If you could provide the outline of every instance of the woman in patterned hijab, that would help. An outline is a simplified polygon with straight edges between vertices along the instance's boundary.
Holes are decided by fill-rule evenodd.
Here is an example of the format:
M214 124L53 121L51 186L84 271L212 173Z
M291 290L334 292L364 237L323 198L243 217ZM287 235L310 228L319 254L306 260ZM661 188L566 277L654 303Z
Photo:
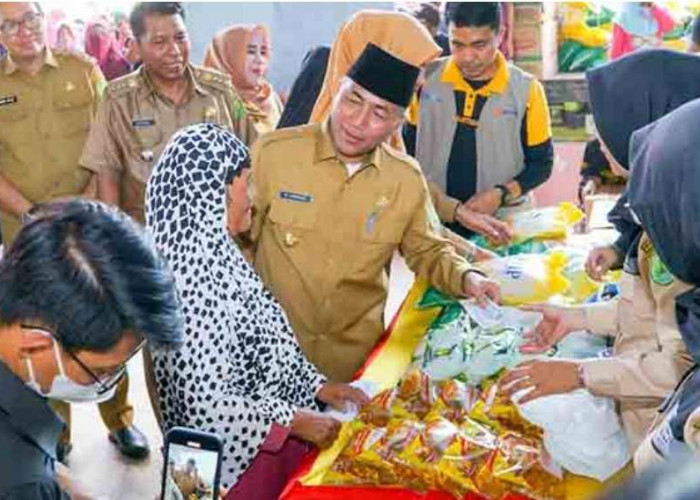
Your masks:
M303 355L282 309L241 254L231 235L249 229L251 204L246 192L249 173L249 155L243 143L226 130L211 124L199 124L182 129L170 140L147 185L146 218L156 246L162 253L174 273L185 319L185 344L178 352L153 352L155 376L159 391L164 431L179 425L218 434L224 442L222 484L227 488L235 485L228 498L276 498L310 442L322 447L331 444L338 432L339 423L317 412L324 402L341 409L349 402L360 406L367 401L363 393L347 385L329 383Z

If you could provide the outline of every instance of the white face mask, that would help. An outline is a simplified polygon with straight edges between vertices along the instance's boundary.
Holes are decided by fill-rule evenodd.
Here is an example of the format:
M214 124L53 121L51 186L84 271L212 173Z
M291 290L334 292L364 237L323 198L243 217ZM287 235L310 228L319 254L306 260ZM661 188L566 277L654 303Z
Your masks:
M96 382L92 384L88 385L79 384L69 378L65 373L64 368L56 340L53 338L54 356L60 372L54 378L48 393L44 393L36 380L31 360L28 356L26 363L30 379L27 385L39 394L47 398L61 400L74 403L87 402L93 402L97 403L109 400L113 397L116 390L116 386L103 394L99 394L100 384Z

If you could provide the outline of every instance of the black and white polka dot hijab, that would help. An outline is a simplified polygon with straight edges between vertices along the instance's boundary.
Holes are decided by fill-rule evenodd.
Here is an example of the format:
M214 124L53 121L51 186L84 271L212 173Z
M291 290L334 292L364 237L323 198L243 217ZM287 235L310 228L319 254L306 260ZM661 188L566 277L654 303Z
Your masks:
M230 132L211 124L199 124L183 129L173 136L157 164L148 183L146 195L146 220L156 246L162 253L174 273L185 320L185 345L178 351L153 351L154 367L165 431L174 426L184 426L218 434L225 441L221 484L230 488L251 463L274 423L287 427L298 407L316 408L315 395L324 379L303 355L282 309L244 258L226 229L226 183L248 158L247 148Z

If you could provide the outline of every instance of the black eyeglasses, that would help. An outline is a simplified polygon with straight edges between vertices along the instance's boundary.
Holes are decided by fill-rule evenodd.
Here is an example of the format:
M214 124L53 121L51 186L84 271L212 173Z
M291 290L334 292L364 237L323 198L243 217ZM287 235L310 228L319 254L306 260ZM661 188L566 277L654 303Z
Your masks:
M62 347L63 351L67 353L84 371L90 375L99 386L96 394L102 395L113 389L122 379L126 372L128 362L145 346L147 340L142 340L136 348L122 364L117 368L115 372L105 376L100 377L91 369L74 353ZM30 325L21 325L23 329L38 330L44 332L53 338L55 342L60 343L60 341L49 331L44 328Z
M7 20L0 24L0 31L9 36L16 36L19 32L21 26L25 26L28 30L35 31L40 29L43 18L43 14L36 12L27 12L19 21Z

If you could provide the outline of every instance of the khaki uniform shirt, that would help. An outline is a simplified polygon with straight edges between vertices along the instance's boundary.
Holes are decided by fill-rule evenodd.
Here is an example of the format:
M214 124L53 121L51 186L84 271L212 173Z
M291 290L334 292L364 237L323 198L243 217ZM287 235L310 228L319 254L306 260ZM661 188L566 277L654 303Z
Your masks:
M621 416L632 454L639 445L650 427L664 398L671 393L682 376L693 362L681 337L675 314L675 297L693 288L671 275L657 255L648 237L644 235L640 243L639 254L639 277L623 273L620 300L586 308L588 328L591 332L615 336L613 357L586 361L584 365L584 378L588 389L594 394L613 397L618 401Z
M346 166L338 159L325 125L317 124L272 132L260 138L252 150L253 181L257 193L252 238L255 244L255 267L288 315L305 354L326 376L336 381L348 381L363 363L383 332L382 318L387 294L387 267L394 251L399 248L411 269L451 295L462 296L463 275L472 268L435 230L439 223L431 206L426 182L415 160L384 145L377 148L352 177L348 177Z
M19 70L8 54L0 60L0 173L18 189L22 195L32 202L42 202L61 197L80 195L86 187L91 174L79 167L78 161L97 107L97 103L106 83L98 67L86 56L69 53L54 53L47 49L45 53L44 65L36 75L30 75ZM20 222L16 217L3 213L0 217L5 242L12 240L20 228Z
M189 100L180 105L176 105L158 93L152 84L144 67L130 74L109 83L103 101L98 110L96 122L92 128L80 161L82 166L93 172L113 171L121 177L120 207L137 221L144 222L145 187L152 170L171 137L180 129L189 125L205 122L212 122L226 127L248 145L255 137L255 132L246 117L245 107L233 88L228 77L214 70L190 66L187 75L191 83Z

